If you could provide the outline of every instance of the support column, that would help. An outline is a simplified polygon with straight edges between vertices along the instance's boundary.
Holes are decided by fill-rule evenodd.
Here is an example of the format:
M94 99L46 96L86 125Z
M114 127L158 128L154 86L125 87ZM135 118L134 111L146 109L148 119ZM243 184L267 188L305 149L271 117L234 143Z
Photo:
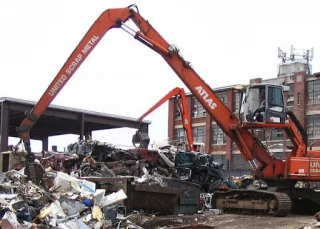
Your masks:
M205 153L211 154L212 150L212 123L211 125L212 121L212 118L211 117L207 112L206 117L206 123L205 128L206 128L205 132L206 130L205 145Z
M174 140L175 128L175 115L176 109L175 101L174 99L170 99L168 102L168 134L167 136L169 140L170 141Z
M226 136L226 159L229 160L229 164L232 163L233 159L232 148L232 144L233 142L230 137ZM228 90L227 93L227 107L232 111L233 111L234 101L234 94L233 90Z
M89 130L85 132L85 139L88 140L90 138L92 138L92 132L93 131Z
M187 105L189 109L189 114L191 121L190 119L190 124L192 127L193 115L193 109L194 111L192 101L193 95L189 95L191 96L187 96L187 101L188 105Z
M85 123L84 125L85 114L80 114L79 119L80 126L80 130L79 137L80 135L80 140L84 140L85 132Z
M9 120L10 122L9 115L9 107L8 103L4 102L2 102L1 105L1 112L0 131L0 139L1 137L0 144L0 148L1 152L9 150L8 149L8 144ZM9 156L10 155L7 154L3 155L2 166L3 169L1 170L4 172L8 171L9 167Z
M49 145L49 138L47 137L43 137L42 140L42 150L44 151L48 151Z
M192 95L188 95L187 98L187 105L189 110L190 124L191 129L193 137L194 139L193 129L193 125L192 127L193 121L193 109L194 111L192 101L193 95L191 94ZM194 146L195 150L197 150L196 147L195 148Z

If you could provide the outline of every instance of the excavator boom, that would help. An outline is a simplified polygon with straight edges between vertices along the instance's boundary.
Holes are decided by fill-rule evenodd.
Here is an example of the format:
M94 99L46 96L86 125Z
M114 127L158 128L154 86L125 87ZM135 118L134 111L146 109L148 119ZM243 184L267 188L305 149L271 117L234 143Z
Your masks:
M142 122L143 119L159 107L164 103L173 97L175 97L180 96L181 102L177 98L177 102L180 113L182 117L182 119L183 127L186 132L188 144L188 150L190 151L194 151L193 138L192 133L192 129L190 120L190 116L187 104L187 100L185 92L183 88L180 88L176 87L168 93L162 98L153 106L138 119L139 122Z
M30 137L29 131L57 95L70 79L75 72L106 33L113 28L120 28L132 35L139 41L161 55L168 64L203 106L209 114L225 133L235 142L246 161L258 160L262 169L273 162L275 158L266 151L262 144L258 144L256 140L249 131L239 131L239 121L217 96L210 87L191 67L190 63L184 59L179 51L175 46L171 45L140 15L138 10L134 10L133 5L126 8L109 9L103 12L90 28L68 59L33 109L29 112L17 130L23 142L28 153L31 154ZM132 20L141 31L135 31L124 24L128 19ZM280 164L278 166L285 166Z
M30 135L30 131L36 122L44 112L80 66L99 42L106 32L113 28L118 28L132 16L134 12L132 8L121 8L117 9L111 9L104 11L91 27L67 60L52 82L46 90L40 99L31 111L26 112L26 117L17 129L20 137L23 141L26 151L31 155Z
M169 92L155 104L147 111L137 119L139 120L137 121L142 122L142 120L150 114L164 103L173 97L179 95L181 90L184 90L182 89L177 87L175 88Z

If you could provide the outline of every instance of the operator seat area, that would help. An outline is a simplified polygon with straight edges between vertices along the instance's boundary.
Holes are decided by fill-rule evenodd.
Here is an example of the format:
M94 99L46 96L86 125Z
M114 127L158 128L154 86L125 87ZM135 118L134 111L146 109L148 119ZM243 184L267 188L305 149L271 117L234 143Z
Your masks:
M241 104L240 117L243 122L254 122L277 123L285 123L286 119L285 105L284 101L283 90L284 90L282 85L266 84L250 84L243 93L243 99Z

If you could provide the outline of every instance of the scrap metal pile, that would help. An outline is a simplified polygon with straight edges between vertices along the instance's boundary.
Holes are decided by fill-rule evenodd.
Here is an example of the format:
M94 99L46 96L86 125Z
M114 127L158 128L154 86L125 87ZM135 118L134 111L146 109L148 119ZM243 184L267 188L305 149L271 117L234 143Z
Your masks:
M179 213L192 215L198 211L198 202L196 201L193 208L176 205L177 201L189 198L193 199L200 194L199 190L196 185L192 187L187 183L178 183L174 180L166 179L154 178L145 170L145 174L141 177L136 177L132 180L131 193L127 189L125 194L123 189L107 194L108 188L102 186L99 181L91 181L102 177L95 177L87 179L76 177L63 172L47 171L47 183L36 185L30 181L26 182L23 169L19 171L13 170L0 174L0 207L1 228L17 229L42 228L70 229L107 228L152 228L140 226L154 224L156 229L158 223L153 216L147 220L149 213L145 215L143 207L153 202L159 209L165 211L174 209L175 213ZM187 224L188 220L181 219L176 222L167 219L167 224L180 225ZM197 215L195 219L195 223L207 220L206 216ZM170 192L164 193L167 199L167 203L160 199L162 192L166 192L166 187L169 187ZM177 184L181 188L188 191L186 195L178 191ZM150 197L152 198L158 194L158 199L150 201ZM138 205L138 210L133 210L130 208L137 208ZM151 186L155 188L149 192ZM195 226L189 228L201 228ZM124 203L129 200L130 204ZM142 184L149 182L146 186ZM154 192L158 189L159 193ZM179 195L179 199L175 198Z
M183 153L177 153L169 147L164 147L158 150L149 150L138 148L124 150L103 142L88 140L90 141L80 141L69 145L66 152L44 152L37 156L36 162L42 165L45 170L45 174L40 182L27 181L24 172L23 160L17 160L21 162L13 166L10 171L0 175L1 228L127 228L144 228L128 218L137 218L137 214L145 213L162 215L175 214L192 215L201 212L209 207L210 203L200 205L200 200L207 201L209 198L201 199L201 192L210 190L224 184L219 171L222 167L221 163L216 163L209 157L203 154ZM13 152L13 157L18 156Z
M222 175L221 170L223 167L223 163L214 161L212 155L203 153L191 152L176 152L170 145L161 147L157 150L153 150L138 148L134 148L126 150L118 148L111 144L97 141L81 141L68 145L68 155L77 155L79 164L73 163L77 168L76 172L80 176L98 176L102 177L129 176L135 176L139 177L143 175L143 168L146 168L150 175L158 177L172 177L198 184L201 186L201 192L210 193L218 189L238 188L232 181L225 180ZM69 157L65 160L75 160Z
M95 188L95 184L92 182L81 180L62 172L54 173L54 179L51 187L33 184L31 181L25 182L23 169L19 171L13 170L5 173L1 173L0 180L1 228L85 228L101 228L102 226L109 227L115 222L115 215L113 212L117 206L116 202L128 198L122 189L115 193L105 196L105 190Z
M214 161L210 155L198 153L177 152L170 146L162 147L157 150L148 150L139 148L127 149L120 149L111 144L92 140L77 142L69 145L66 152L43 152L38 161L45 169L46 173L40 183L36 184L25 179L24 168L21 164L15 165L13 169L5 173L0 173L0 221L1 228L85 228L157 228L164 223L169 228L180 228L189 224L188 228L203 228L205 223L199 224L201 221L208 222L208 214L219 215L223 213L220 209L213 209L211 202L215 191L225 190L229 188L243 188L252 183L252 176L234 177L224 180L221 175L222 164ZM172 220L169 215L186 215L179 220ZM253 187L262 185L253 182ZM318 212L314 218L320 219ZM161 217L149 217L153 215L161 215ZM163 216L164 221L158 221ZM195 222L188 223L194 218ZM205 227L211 228L210 224Z

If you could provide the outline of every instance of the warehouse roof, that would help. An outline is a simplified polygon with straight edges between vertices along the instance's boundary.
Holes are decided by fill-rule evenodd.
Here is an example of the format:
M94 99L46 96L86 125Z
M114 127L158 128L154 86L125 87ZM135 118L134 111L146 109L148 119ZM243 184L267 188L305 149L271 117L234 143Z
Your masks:
M138 127L138 121L134 118L86 110L54 105L49 105L49 106L31 130L30 134L32 139L40 139L46 136L51 136L65 134L80 134L80 122L84 121L85 131L91 131L125 127L134 128ZM32 109L36 103L32 101L6 97L0 97L0 103L6 104L7 108L9 111L9 136L15 137L17 136L16 129L25 117L24 112ZM144 119L143 123L147 125L152 122Z

